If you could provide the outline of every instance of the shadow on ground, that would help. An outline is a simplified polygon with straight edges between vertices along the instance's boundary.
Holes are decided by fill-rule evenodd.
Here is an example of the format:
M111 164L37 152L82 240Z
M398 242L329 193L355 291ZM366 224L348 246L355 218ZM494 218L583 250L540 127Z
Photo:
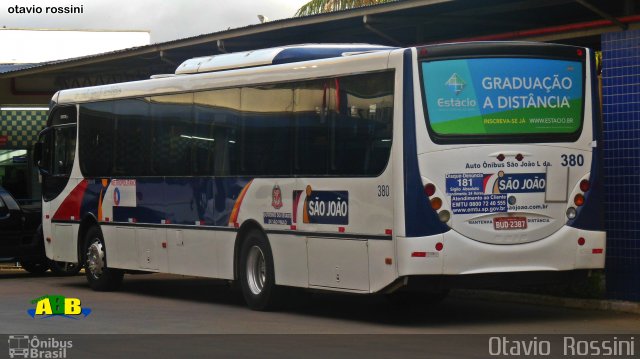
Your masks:
M400 306L393 304L381 295L360 295L308 292L301 290L288 291L284 304L276 311L283 313L314 317L330 318L386 325L399 325L407 327L475 325L539 322L578 319L583 320L605 316L605 312L594 312L561 308L499 302L464 298L459 293L451 295L439 304L429 304L414 306ZM170 275L126 275L121 292L151 297L172 299L180 301L206 303L244 308L245 304L240 290L229 285L226 281ZM79 289L90 290L83 278L74 277L68 282L60 285Z

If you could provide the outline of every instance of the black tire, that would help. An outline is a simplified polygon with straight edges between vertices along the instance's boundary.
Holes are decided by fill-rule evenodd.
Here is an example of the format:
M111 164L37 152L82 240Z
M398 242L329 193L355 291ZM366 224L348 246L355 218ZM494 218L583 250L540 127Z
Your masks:
M118 289L121 285L123 280L124 274L123 270L111 268L107 267L106 248L102 234L98 227L91 227L88 231L85 237L85 248L84 252L85 264L84 263L86 277L92 289L98 291L113 291Z
M249 308L259 311L266 311L275 308L281 301L279 293L283 290L275 285L275 279L273 257L268 240L262 232L258 230L252 230L247 234L241 249L240 256L239 276L241 289L245 300Z
M28 259L24 259L20 258L18 260L20 263L21 267L31 274L36 275L41 275L45 273L49 268L49 260L46 258L44 246L44 237L41 224L37 229L33 236L33 240L35 244L35 251L32 252L32 256Z
M61 262L50 260L49 262L49 266L51 270L55 275L60 276L73 276L78 274L82 267L82 266L77 263Z
M46 258L41 260L35 261L24 260L26 261L20 261L20 264L22 268L31 274L36 275L41 275L45 273L49 268Z

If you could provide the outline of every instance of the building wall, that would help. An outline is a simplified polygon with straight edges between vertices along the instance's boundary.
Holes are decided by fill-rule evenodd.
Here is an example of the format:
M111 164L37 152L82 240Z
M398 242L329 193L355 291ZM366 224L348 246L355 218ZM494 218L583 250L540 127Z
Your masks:
M0 79L0 106L15 105L29 105L40 104L47 107L55 90L53 80L41 81L37 79L24 79L16 80L13 90L11 80L8 78ZM40 91L46 91L48 94L39 94Z
M608 241L607 246L606 271L607 294L611 299L640 300L640 30L602 34L602 51L603 57L602 80L604 135L605 211Z

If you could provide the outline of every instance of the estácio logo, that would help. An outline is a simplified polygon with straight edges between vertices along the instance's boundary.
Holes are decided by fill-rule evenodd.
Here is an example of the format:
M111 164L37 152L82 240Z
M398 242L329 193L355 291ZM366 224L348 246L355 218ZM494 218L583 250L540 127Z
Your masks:
M86 318L91 312L91 308L82 308L80 299L76 298L69 298L59 295L45 295L31 301L31 304L35 304L35 308L29 309L26 312L34 319L37 317L42 319L57 316L73 319L77 319Z
M465 87L466 84L462 79L457 73L453 73L449 79L445 82L445 84L450 90L452 92L456 95L458 95L462 92Z

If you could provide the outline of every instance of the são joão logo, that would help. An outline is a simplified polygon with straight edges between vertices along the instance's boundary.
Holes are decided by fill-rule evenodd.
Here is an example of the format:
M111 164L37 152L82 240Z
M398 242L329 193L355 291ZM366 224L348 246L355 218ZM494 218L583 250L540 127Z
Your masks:
M86 318L91 312L91 308L83 308L81 305L81 300L77 298L69 298L59 295L45 295L31 301L31 304L35 304L35 308L28 309L27 312L32 318L44 319L58 316L73 319L79 319Z

